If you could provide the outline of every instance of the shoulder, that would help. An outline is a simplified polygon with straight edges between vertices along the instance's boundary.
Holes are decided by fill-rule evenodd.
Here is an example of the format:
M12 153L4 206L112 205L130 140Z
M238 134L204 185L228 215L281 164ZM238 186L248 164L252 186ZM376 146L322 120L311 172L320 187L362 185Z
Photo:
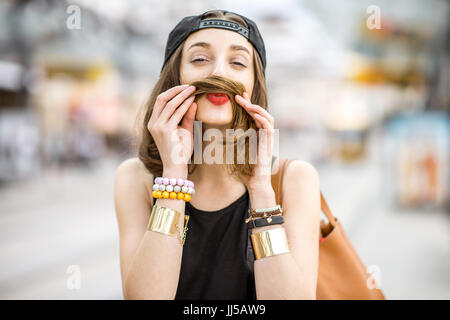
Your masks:
M297 159L292 159L285 169L282 188L283 188L283 201L287 207L292 207L305 206L314 209L320 208L320 183L319 174L316 168L310 163L306 161Z
M139 174L144 172L144 171L148 172L143 164L138 157L134 157L122 161L118 166L116 172L118 173L135 174Z
M315 167L310 163L306 161L298 159L292 159L286 166L284 176L284 180L292 183L297 182L301 180L308 182L318 182L319 178L319 174Z
M146 198L149 199L148 195L151 194L152 187L153 183L153 176L146 168L139 158L135 157L124 160L120 163L117 168L115 174L115 186L122 192L126 193L139 191L146 195Z

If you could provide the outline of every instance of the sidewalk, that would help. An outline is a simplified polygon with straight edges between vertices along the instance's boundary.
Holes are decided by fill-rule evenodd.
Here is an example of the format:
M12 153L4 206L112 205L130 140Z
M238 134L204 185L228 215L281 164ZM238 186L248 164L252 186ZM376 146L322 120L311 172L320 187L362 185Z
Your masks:
M119 259L118 232L113 201L113 183L116 161L109 159L94 171L86 171L82 169L72 169L58 173L54 172L35 180L0 191L0 261L2 261L0 271L0 299L122 299ZM71 274L66 272L71 264L79 267L81 278L81 289L67 289L67 282Z
M95 170L72 169L58 174L54 172L39 179L0 190L0 299L122 299L119 259L118 233L113 201L113 181L117 160L107 159ZM333 213L340 218L349 237L367 267L378 268L382 288L388 299L450 299L450 254L449 250L450 238L449 216L442 212L397 212L387 207L380 197L383 186L377 162L371 161L366 164L344 168L332 165L318 168L321 179L321 187ZM70 275L66 272L71 265L78 266L81 274L81 288L71 290L66 286Z

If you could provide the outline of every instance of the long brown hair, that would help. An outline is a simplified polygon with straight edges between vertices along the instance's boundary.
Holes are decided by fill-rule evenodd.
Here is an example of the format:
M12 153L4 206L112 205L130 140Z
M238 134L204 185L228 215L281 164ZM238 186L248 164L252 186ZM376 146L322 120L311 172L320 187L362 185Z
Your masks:
M150 172L155 176L162 176L163 166L159 152L154 140L147 128L148 121L149 121L158 95L163 92L173 87L181 84L180 79L180 70L183 42L179 46L167 62L160 74L159 78L154 87L147 101L141 109L136 119L135 126L135 137L138 149L138 157L147 169ZM251 99L252 103L258 105L267 110L268 108L268 100L266 84L262 63L256 50L253 50L254 82ZM234 105L233 110L233 118L232 129L242 128L244 131L250 128L254 128L245 110ZM204 14L202 20L213 19L221 19L235 22L248 27L244 20L237 15L228 12L224 14L221 10L211 10ZM237 176L250 176L253 170L254 164L249 164L248 145L246 142L246 164L241 164L235 163L227 165L230 173ZM193 172L196 166L191 159L191 163L188 164L188 171L190 175ZM209 77L202 88L208 88L207 83L214 83L214 78ZM223 83L214 87L218 88L225 88ZM229 99L235 103L234 96Z

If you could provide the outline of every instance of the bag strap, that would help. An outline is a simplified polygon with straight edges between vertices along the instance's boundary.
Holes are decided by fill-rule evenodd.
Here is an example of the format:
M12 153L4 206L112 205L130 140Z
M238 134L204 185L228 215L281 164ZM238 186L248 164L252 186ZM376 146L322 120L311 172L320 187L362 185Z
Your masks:
M321 200L321 209L324 213L332 226L335 227L336 223L336 219L329 208L327 203L322 193L323 192L320 192Z
M277 204L281 204L282 198L282 183L284 175L285 170L287 166L292 160L287 158L277 158L278 160L277 166L273 166L275 158L274 156L272 159L272 170L277 170L275 174L273 174L271 180L273 189L275 190ZM325 215L332 226L335 227L336 223L336 220L331 211L321 191L320 190L321 205L321 209Z

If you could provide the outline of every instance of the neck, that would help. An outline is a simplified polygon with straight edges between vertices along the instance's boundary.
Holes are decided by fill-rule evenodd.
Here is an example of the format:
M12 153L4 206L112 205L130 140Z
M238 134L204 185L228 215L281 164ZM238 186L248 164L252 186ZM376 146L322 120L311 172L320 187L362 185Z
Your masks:
M197 195L208 195L208 197L200 201L210 202L209 203L212 207L216 207L217 203L223 201L223 199L236 199L246 191L246 187L244 183L235 178L227 172L226 164L209 164L204 163L200 164L197 164L195 169L188 179L194 182L196 192L191 201L194 200L194 206L198 205L196 201Z
M207 182L207 184L216 184L221 185L225 183L234 181L239 182L229 174L226 169L226 164L214 164L216 163L210 164L203 163L201 164L197 164L194 172L192 173L191 178L192 181L196 180L198 182Z
M204 141L202 148L202 163L196 165L194 172L187 178L193 181L195 185L204 188L225 191L230 189L228 188L238 188L245 189L245 185L235 177L229 174L226 162L226 149L221 143L217 143L214 138L212 142ZM204 155L206 146L208 148L206 152L211 156L211 149L215 155L215 151L222 149L222 159L218 159L219 163L206 163Z

